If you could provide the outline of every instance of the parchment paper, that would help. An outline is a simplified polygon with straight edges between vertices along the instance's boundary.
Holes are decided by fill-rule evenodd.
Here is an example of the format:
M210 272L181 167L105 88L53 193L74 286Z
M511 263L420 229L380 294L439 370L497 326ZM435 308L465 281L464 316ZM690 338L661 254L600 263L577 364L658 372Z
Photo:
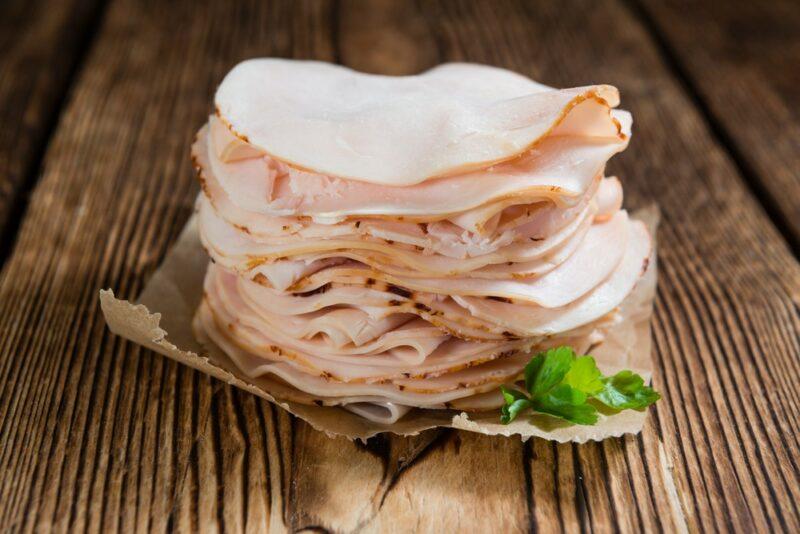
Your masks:
M640 432L647 413L630 410L611 415L601 415L600 421L594 426L564 425L547 416L521 417L507 426L499 423L499 411L466 413L449 410L414 409L393 425L377 425L339 407L321 407L280 400L280 392L284 386L265 377L254 379L247 377L217 348L204 349L195 338L191 326L193 315L201 300L203 277L209 260L199 241L195 218L191 217L173 249L144 289L137 304L115 298L112 290L100 290L101 308L111 331L175 360L254 394L278 405L331 436L339 435L363 440L382 432L390 432L401 435L413 435L432 427L449 427L492 435L520 435L523 440L536 436L561 442L582 442ZM607 332L606 340L591 351L603 373L609 374L622 369L631 369L649 380L652 373L650 323L656 280L655 250L647 272L621 308L623 320ZM655 207L636 213L635 217L645 221L654 237L659 214Z

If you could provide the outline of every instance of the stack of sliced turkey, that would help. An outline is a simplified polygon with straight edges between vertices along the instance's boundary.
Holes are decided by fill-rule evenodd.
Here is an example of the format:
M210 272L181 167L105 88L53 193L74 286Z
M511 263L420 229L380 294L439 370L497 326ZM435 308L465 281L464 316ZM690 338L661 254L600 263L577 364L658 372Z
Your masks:
M604 85L556 90L506 70L471 64L446 64L414 77L372 76L325 63L261 59L241 63L228 74L216 93L216 112L198 133L192 152L202 187L197 206L201 239L211 258L195 326L200 338L217 346L249 377L267 376L297 401L342 407L378 423L392 423L414 408L482 410L500 407L499 385L515 382L534 351L567 343L581 351L602 340L604 330L619 320L619 308L647 267L652 245L646 228L621 209L622 189L618 179L603 177L606 160L626 147L630 136L631 115L617 109L618 90Z

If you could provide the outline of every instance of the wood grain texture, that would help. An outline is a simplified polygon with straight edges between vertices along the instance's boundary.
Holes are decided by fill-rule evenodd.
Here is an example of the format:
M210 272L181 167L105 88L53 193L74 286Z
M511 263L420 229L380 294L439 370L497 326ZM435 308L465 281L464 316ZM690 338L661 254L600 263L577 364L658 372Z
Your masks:
M557 4L549 2L270 2L204 3L113 0L51 144L15 248L0 278L0 528L13 531L335 531L644 531L797 531L800 527L798 325L800 268L726 153L669 69L635 12L613 0ZM266 55L336 60L373 72L410 73L446 60L482 61L518 70L552 85L569 86L598 81L616 84L637 121L633 144L611 167L622 176L631 207L658 201L664 214L659 238L661 275L654 327L655 386L664 394L641 435L580 445L496 438L438 429L413 438L377 437L364 445L327 437L271 405L117 338L106 331L98 308L97 289L110 286L124 297L134 297L164 256L191 212L195 193L187 150L192 134L208 113L214 86L236 61Z
M682 73L705 108L757 190L761 191L792 241L796 252L800 250L800 88L800 3L790 0L755 2L740 0L729 2L697 2L689 0L638 0L669 53L674 55Z
M65 0L61 2L50 2L46 0L8 0L0 4L0 122L3 126L0 130L0 235L4 241L10 241L25 203L25 191L35 179L44 146L57 118L58 111L68 89L71 75L91 37L102 4L101 0ZM1 243L4 257L8 243Z

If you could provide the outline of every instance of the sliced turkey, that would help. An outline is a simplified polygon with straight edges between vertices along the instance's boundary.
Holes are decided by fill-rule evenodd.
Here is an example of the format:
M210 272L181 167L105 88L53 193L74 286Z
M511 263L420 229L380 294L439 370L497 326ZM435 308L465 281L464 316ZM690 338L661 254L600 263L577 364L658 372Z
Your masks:
M202 190L196 205L200 238L211 259L194 325L199 339L249 377L258 378L277 399L342 408L388 427L415 409L488 411L503 404L498 386L516 381L533 354L553 346L570 345L581 351L603 340L606 331L622 320L625 303L654 253L647 229L622 210L623 192L619 179L603 177L608 158L625 149L631 134L631 115L616 108L619 98L615 88L603 85L556 90L500 68L466 64L446 64L416 76L394 77L370 75L323 63L268 59L246 61L231 71L216 93L216 111L199 131L191 151Z

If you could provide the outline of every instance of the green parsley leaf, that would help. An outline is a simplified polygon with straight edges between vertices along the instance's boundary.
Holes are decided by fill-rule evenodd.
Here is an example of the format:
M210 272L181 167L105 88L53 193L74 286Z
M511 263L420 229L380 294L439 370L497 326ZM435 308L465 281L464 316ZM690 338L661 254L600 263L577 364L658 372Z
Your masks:
M615 410L630 409L641 410L658 400L660 395L644 383L643 378L629 370L622 371L610 377L604 377L591 356L577 356L571 347L561 346L535 355L523 369L526 392L501 386L501 390L505 403L501 408L501 423L507 424L514 420L519 414L526 410L549 415L575 424L592 425L599 420L597 408L589 401L593 399Z
M564 377L570 369L575 359L575 353L573 349L566 346L562 346L537 355L528 365L525 370L526 378L526 387L532 396L535 397L545 393L561 382ZM527 379L530 370L530 380Z
M501 409L501 421L503 424L507 424L514 420L520 412L532 407L532 403L523 392L506 388L505 386L501 386L501 392L504 398L506 404Z
M506 404L501 409L501 421L503 424L507 424L514 420L520 412L532 407L532 403L523 392L506 388L505 386L501 386L501 390Z
M533 407L536 411L548 414L576 424L587 425L594 425L598 419L597 410L593 405L586 403L588 395L566 384L560 384L544 395L536 399Z
M642 377L628 370L618 372L614 376L603 379L604 389L594 397L608 407L619 410L628 409L643 409L660 399L660 394L650 387L644 385L644 381Z
M516 400L522 399L526 399L527 397L523 392L513 389L506 388L505 386L501 386L500 389L506 403L509 404L513 403Z
M528 392L532 391L535 379L545 360L545 353L539 353L530 360L523 369L523 373L525 381L525 388Z
M605 386L602 380L602 374L591 356L579 356L574 362L564 378L564 383L568 384L574 388L588 395L595 395L604 390Z

